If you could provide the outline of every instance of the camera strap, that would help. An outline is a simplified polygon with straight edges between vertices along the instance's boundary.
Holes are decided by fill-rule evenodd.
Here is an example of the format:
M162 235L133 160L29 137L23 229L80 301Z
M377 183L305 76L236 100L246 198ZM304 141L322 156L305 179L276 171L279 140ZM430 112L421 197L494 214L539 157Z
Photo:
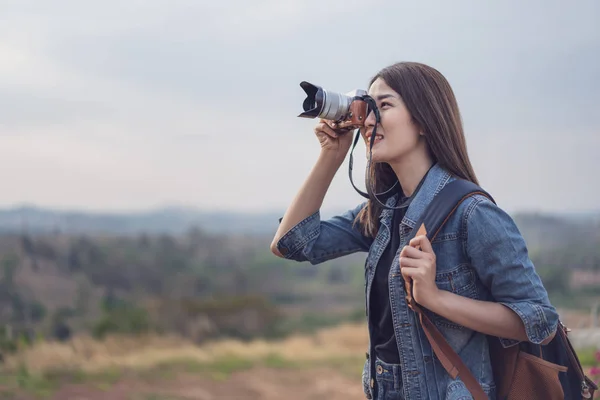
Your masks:
M362 196L373 201L377 201L382 208L395 210L405 208L409 205L403 204L398 207L390 207L384 204L377 196L385 196L385 199L389 198L394 192L395 186L400 184L397 180L389 189L382 193L375 193L373 183L370 178L371 176L370 172L372 167L372 151L378 127L381 121L380 113L377 107L375 100L371 97L367 95L354 97L354 100L358 100L365 101L368 105L368 110L372 110L375 114L376 122L369 143L369 154L366 177L366 185L368 193L363 192L354 184L352 172L353 166L353 152L361 136L360 129L356 129L355 137L350 151L349 162L349 179L354 189ZM367 117L371 112L367 111Z

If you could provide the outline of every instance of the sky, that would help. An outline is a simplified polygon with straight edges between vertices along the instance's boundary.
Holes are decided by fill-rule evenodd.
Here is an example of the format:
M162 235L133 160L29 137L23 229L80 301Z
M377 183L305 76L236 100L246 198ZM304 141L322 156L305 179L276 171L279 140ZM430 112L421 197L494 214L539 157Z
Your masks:
M298 83L305 80L341 93L365 87L379 69L399 61L419 61L435 67L448 79L456 94L464 124L469 154L481 184L507 211L575 212L600 210L600 158L600 2L596 0L560 1L456 1L246 0L108 0L89 2L60 0L0 1L0 208L29 204L50 208L104 211L134 211L174 205L205 209L256 212L285 210L320 154L313 130L316 120L297 118L305 95ZM323 209L346 209L364 201L350 185L346 162L337 174L324 201ZM359 144L354 171L355 182L364 182L365 147Z

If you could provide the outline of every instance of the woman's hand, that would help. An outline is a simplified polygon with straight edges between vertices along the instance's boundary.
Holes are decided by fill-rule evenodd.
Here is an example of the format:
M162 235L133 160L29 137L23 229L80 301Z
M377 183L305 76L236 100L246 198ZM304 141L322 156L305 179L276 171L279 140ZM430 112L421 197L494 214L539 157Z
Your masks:
M315 126L314 131L320 143L321 147L323 153L327 153L341 162L343 161L351 145L353 137L352 133L352 129L338 127L337 124L332 121L321 119L319 123Z
M426 236L422 235L414 238L402 250L400 254L400 264L401 272L405 280L412 280L413 292L413 297L415 301L424 307L430 309L429 304L433 304L439 296L440 292L435 282L436 272L436 257L430 242Z
M404 247L400 254L400 262L401 272L405 280L412 280L414 300L422 306L433 312L458 324L482 333L494 336L522 341L529 341L522 319L514 311L500 303L478 300L456 294L452 292L439 289L435 283L436 271L436 257L431 245L426 236L418 236L410 241L409 245ZM553 338L555 333L553 333L544 341L545 345Z

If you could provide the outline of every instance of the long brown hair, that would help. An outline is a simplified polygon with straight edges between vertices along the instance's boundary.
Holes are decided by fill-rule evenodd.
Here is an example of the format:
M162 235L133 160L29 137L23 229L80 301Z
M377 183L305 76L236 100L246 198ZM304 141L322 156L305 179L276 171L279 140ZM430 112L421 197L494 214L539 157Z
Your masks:
M376 74L369 83L369 88L379 77L401 97L414 122L424 134L428 149L434 161L455 176L479 184L468 156L466 143L460 113L454 93L446 78L437 70L422 63L410 62L400 62L387 67ZM366 236L374 237L379 229L379 219L382 208L376 201L368 200L367 205L361 210L356 219ZM373 163L368 173L376 193L381 193L387 190L397 179L388 163Z

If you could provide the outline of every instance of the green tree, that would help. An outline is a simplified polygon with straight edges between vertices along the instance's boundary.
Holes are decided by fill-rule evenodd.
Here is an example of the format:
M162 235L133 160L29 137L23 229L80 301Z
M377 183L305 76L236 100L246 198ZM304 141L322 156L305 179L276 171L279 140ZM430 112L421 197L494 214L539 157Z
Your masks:
M567 295L570 290L569 286L571 271L564 267L552 266L554 267L538 268L538 272L549 295Z

